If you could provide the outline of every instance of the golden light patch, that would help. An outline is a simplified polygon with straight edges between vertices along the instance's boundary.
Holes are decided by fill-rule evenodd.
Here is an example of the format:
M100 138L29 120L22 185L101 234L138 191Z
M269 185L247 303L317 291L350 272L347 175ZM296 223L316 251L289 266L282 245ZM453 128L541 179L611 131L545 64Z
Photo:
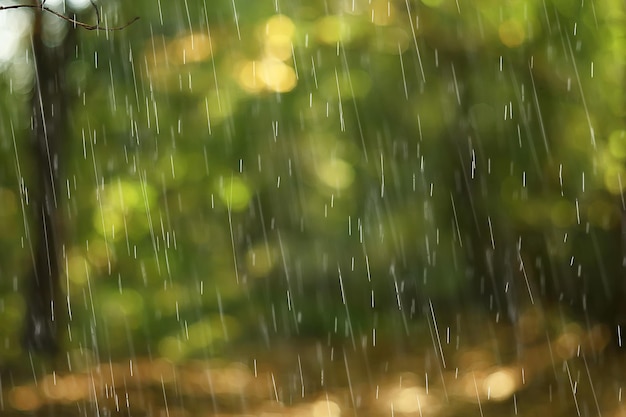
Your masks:
M264 90L265 84L258 75L258 61L246 61L241 63L237 72L237 81L242 88L249 92L254 93Z
M335 158L319 165L317 172L318 177L326 186L337 189L344 189L352 185L355 176L353 167L348 163L341 159Z
M154 37L145 45L144 49L147 63L155 70L162 69L170 64L177 65L208 60L213 56L215 45L214 39L205 34L199 33L189 33L169 40Z
M291 58L292 52L292 40L295 33L295 24L287 17L283 15L276 15L267 20L264 32L264 44L265 56L285 61Z
M582 330L578 324L573 323L568 325L567 325L562 334L558 338L554 344L554 350L561 359L568 359L576 355L581 344Z
M265 35L268 40L281 39L287 39L291 40L295 32L295 25L292 20L288 17L284 15L279 14L271 17L266 21L265 30Z
M281 41L271 42L266 42L264 48L264 52L266 57L277 59L282 61L286 61L290 59L292 55L292 42L286 39Z
M519 374L516 369L501 368L486 376L483 382L483 387L488 394L488 398L492 400L499 401L510 398L516 391L519 385Z
M59 402L71 403L88 397L90 385L86 375L69 375L62 377L58 375L46 375L40 384L41 391L48 399Z
M240 64L237 71L236 80L242 88L250 93L258 93L262 91L270 91L282 93L291 91L297 84L297 78L294 69L279 59L267 57L263 60L245 61Z
M323 399L315 402L312 408L312 413L311 413L313 417L339 417L341 414L341 408L335 401Z
M428 415L436 413L440 406L437 397L426 392L425 388L418 386L409 386L404 388L397 388L392 390L388 396L388 400L393 406L393 410L404 415Z
M521 23L514 19L510 19L505 21L500 24L498 31L501 42L506 46L510 48L516 47L520 45L525 41L526 37L526 33Z
M12 388L12 390L9 393L9 401L14 408L21 411L31 411L39 409L41 406L41 400L37 392L31 387L23 386Z
M259 75L261 79L265 84L265 88L268 90L282 93L290 91L296 86L297 82L296 75L294 69L283 62L277 59L268 58L261 61L259 67Z
M397 11L393 3L389 0L373 0L371 3L369 12L372 23L378 26L386 26L392 24L397 13Z
M211 38L205 34L192 34L194 33L179 37L171 41L167 46L167 51L169 59L174 63L179 64L185 64L193 62L198 62L207 60L212 57L213 46Z

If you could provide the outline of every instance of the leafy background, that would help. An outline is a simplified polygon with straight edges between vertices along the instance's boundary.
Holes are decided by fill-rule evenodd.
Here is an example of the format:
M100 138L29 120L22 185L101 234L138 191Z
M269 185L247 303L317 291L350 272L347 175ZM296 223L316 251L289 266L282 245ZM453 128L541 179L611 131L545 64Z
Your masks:
M359 0L349 1L138 1L99 4L104 24L121 25L137 15L141 20L121 31L103 32L78 31L67 73L70 81L70 128L59 161L62 170L63 280L67 318L66 346L70 352L100 356L155 355L178 361L222 354L241 341L271 348L278 340L324 338L347 342L410 335L410 328L423 326L433 305L444 316L482 307L492 320L514 319L530 304L556 305L597 320L620 321L623 271L621 237L626 139L624 127L624 9L621 1L586 2L517 0L501 2ZM28 145L32 72L26 19L20 44L3 66L0 130L0 288L0 357L9 362L23 354L18 341L25 304L20 294L30 264L23 208L32 167ZM64 42L69 24L48 15L49 46ZM92 9L74 9L84 21L94 21ZM492 247L495 274L484 259ZM6 16L28 16L28 10L6 11ZM518 289L512 297L502 289L507 283Z

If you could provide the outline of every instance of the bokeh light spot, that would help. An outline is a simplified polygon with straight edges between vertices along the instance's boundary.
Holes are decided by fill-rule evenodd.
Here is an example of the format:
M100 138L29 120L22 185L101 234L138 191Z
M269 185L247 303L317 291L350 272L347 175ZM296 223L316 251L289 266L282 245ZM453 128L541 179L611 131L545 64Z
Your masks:
M526 34L524 28L517 20L511 19L512 20L507 20L501 23L499 27L499 36L502 43L506 46L510 48L516 47L522 44L526 38Z
M293 89L296 85L296 77L295 72L292 68L281 61L280 60L268 58L260 62L260 76L265 84L267 89L276 92L287 92Z
M336 158L325 162L318 167L317 174L320 180L327 186L336 189L344 189L352 185L354 178L354 168L348 163L341 159Z
M512 396L516 392L517 386L517 376L512 369L501 368L485 377L483 384L484 388L489 394L489 398L497 401L504 400Z
M234 177L229 180L221 181L218 185L218 191L220 198L227 207L234 211L243 211L248 205L251 198L251 193L249 187L241 178Z
M622 130L616 130L611 133L609 137L609 150L612 156L618 159L626 159L626 131Z

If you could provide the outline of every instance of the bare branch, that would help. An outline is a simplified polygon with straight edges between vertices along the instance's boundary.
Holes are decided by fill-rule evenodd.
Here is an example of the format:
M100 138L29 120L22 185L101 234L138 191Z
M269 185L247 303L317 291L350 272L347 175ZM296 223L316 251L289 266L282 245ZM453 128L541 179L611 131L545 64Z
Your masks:
M91 3L94 8L96 15L96 25L90 25L71 18L53 10L43 5L45 1L38 5L33 5L23 4L7 6L0 6L0 11L12 9L27 8L40 9L56 16L74 25L90 31L96 30L103 31L115 31L124 29L140 19L139 17L135 17L122 26L112 27L104 27L100 26L101 21L98 9L94 2L90 0Z

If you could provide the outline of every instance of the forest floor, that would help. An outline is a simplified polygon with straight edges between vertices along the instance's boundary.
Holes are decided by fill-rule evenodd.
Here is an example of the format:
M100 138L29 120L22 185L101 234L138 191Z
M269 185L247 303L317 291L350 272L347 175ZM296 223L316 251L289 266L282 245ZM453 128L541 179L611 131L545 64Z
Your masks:
M484 316L467 316L429 326L400 337L385 337L374 342L372 335L335 342L295 339L276 340L270 347L252 344L235 348L220 358L198 359L176 364L161 358L135 357L85 365L79 370L44 368L27 376L12 374L1 379L0 416L161 416L165 417L264 416L338 417L343 416L539 416L626 416L622 390L625 383L626 353L615 342L610 327L600 324L584 326L574 322L562 323L557 330L549 325L550 317L531 312L524 315L517 325L490 325Z

